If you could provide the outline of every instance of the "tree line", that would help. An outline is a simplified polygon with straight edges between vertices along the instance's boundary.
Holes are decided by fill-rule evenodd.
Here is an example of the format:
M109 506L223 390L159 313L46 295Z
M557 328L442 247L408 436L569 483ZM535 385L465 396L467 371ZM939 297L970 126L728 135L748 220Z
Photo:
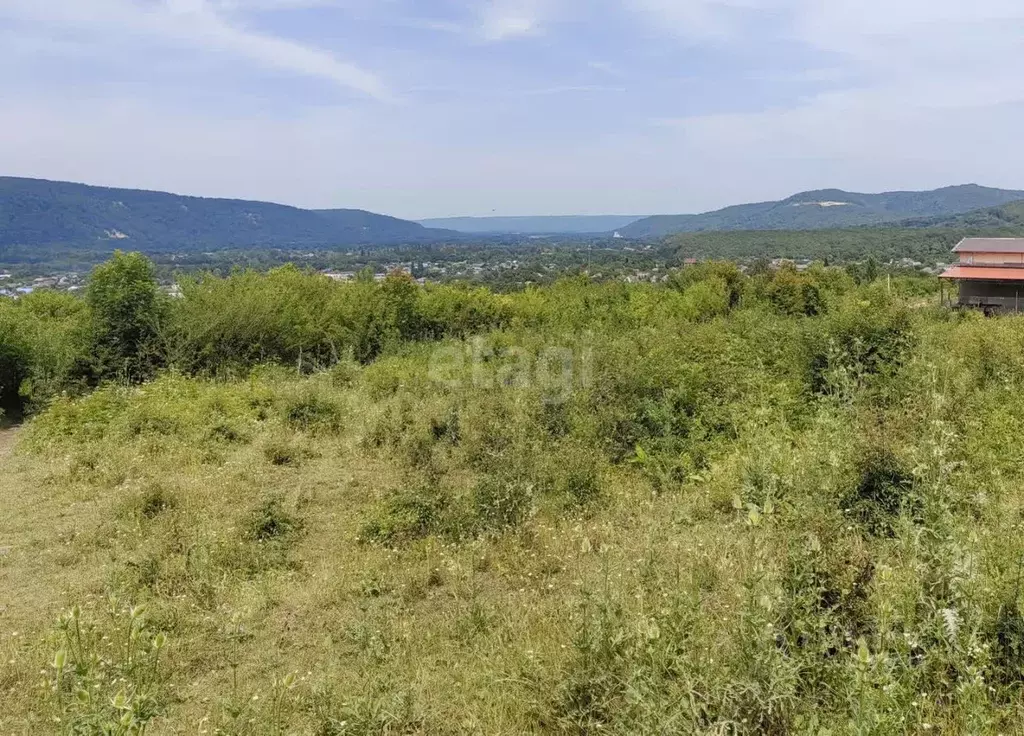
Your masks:
M106 382L142 382L167 369L195 375L238 375L263 362L294 366L301 372L312 372L345 361L367 364L410 343L463 337L510 326L560 323L578 310L584 310L567 329L579 330L592 320L626 319L652 304L697 321L723 315L740 305L761 305L777 314L808 317L826 313L837 298L879 274L815 266L807 270L754 268L746 275L733 263L709 262L672 271L663 285L629 285L618 282L594 283L585 275L567 278L548 288L531 287L507 294L465 284L419 286L407 273L395 272L380 280L366 270L350 283L339 283L317 273L289 265L263 273L243 269L226 276L203 274L181 278L173 295L159 286L153 262L139 253L120 253L94 269L83 296L42 290L19 299L0 301L0 405L8 414L38 408L58 394L82 392ZM934 279L898 279L896 288L926 294L936 289Z

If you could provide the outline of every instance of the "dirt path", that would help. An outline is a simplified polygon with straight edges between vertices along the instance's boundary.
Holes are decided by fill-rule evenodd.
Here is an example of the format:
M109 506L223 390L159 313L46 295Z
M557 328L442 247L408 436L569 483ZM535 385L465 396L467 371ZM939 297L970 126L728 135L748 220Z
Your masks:
M13 451L18 430L9 428L7 429L0 428L0 460L6 459Z
M18 429L0 425L0 461L7 460L13 453L18 433Z

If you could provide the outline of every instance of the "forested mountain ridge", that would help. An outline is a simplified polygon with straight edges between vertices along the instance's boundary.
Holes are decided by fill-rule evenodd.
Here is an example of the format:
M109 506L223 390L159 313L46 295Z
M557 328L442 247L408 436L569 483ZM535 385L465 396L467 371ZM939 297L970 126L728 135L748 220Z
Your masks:
M118 247L156 252L170 250L200 250L250 246L299 247L387 244L442 240L457 234L426 228L416 223L360 210L335 210L315 211L264 202L184 196L160 192L99 187L73 183L0 176L0 252L9 247L66 246L92 250L108 250Z
M841 228L902 222L914 218L943 218L985 208L996 207L1024 199L1024 191L996 189L970 184L920 192L892 192L877 194L852 193L836 189L819 190L800 193L781 201L738 205L698 215L665 215L646 218L621 229L622 235L634 238L657 237L678 233L729 230L804 230Z
M912 228L965 228L1008 229L1019 230L1024 227L1024 201L1017 201L997 207L990 207L952 216L910 219L900 223L903 227Z

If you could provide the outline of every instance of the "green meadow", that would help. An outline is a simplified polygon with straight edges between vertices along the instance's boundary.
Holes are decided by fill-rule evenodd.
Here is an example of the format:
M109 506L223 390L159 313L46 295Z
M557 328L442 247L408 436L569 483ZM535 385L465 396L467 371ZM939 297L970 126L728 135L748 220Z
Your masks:
M185 280L181 299L163 296L144 257L122 254L97 269L84 297L42 293L0 304L0 401L11 427L0 432L0 728L3 734L781 734L1018 733L1024 720L1024 453L1024 320L955 312L939 306L937 280L912 278L856 283L845 271L819 266L745 274L726 262L675 270L662 284L592 283L583 276L506 294L456 285L422 287L401 274L340 284L294 268Z

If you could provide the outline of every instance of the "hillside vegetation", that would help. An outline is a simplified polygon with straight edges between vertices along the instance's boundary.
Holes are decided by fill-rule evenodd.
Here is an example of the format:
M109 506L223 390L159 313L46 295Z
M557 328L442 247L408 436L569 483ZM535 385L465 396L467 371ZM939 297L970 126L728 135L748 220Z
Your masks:
M1013 733L1024 718L1024 616L1022 610L1024 470L1018 449L1024 415L1024 320L989 319L939 309L932 279L858 284L838 269L780 270L746 277L724 262L683 269L662 285L591 284L583 277L504 295L456 286L420 288L401 275L343 285L292 268L189 281L180 300L164 301L143 258L122 254L95 274L85 300L44 293L0 306L0 380L8 409L30 412L0 481L1 694L0 733L295 734L772 734Z
M660 237L676 233L709 231L810 230L896 223L911 218L946 217L984 208L995 207L1024 199L1024 191L1005 190L971 185L963 185L922 192L892 192L877 194L854 193L833 189L804 192L780 201L739 205L712 212L695 215L665 215L642 219L620 230L624 236L634 238Z
M1016 201L999 207L985 208L959 215L931 218L908 220L902 224L907 227L921 227L925 228L946 227L962 229L969 228L997 229L1001 228L1010 229L1020 232L1024 227L1024 201Z
M80 251L109 251L122 246L153 252L167 251L184 252L235 247L323 247L368 244L421 242L448 238L454 233L429 229L412 222L358 210L311 211L269 203L179 196L167 193L97 187L71 183L7 177L0 177L0 260L9 260L14 250L24 259L39 247L65 246Z
M954 260L952 248L965 237L1001 237L1024 236L1024 222L1014 225L1008 218L999 224L995 219L988 220L990 227L982 225L983 217L979 217L974 227L956 217L942 226L916 227L872 227L810 231L749 231L688 233L671 236L664 240L664 248L677 250L678 258L725 259L766 259L785 258L829 261L834 264L850 264L873 259L882 263L896 262L907 257L928 265Z

